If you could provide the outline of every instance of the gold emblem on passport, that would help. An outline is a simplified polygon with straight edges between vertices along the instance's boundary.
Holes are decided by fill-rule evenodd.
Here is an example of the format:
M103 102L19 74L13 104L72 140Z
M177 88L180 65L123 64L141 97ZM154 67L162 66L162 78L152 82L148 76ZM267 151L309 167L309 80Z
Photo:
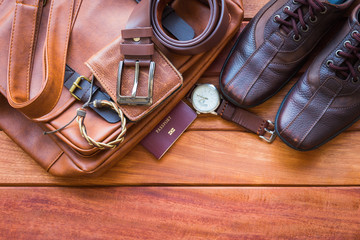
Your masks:
M175 128L173 128L167 133L171 136L175 131Z

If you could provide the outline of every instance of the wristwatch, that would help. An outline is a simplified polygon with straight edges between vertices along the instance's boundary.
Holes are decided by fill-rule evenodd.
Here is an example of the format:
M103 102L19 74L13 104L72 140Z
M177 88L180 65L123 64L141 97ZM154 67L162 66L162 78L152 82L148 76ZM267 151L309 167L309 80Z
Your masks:
M194 108L198 114L204 113L208 113L212 114L217 115L216 110L219 107L221 99L220 95L216 87L212 84L199 84L194 88L191 94L191 102Z
M236 106L227 100L222 98L219 92L216 87L212 84L207 83L205 84L199 84L194 87L190 94L190 100L194 109L195 109L198 114L209 114L220 115L224 119L235 123L241 126L258 135L262 139L269 143L271 143L275 140L276 136L274 128L274 124L269 120L265 120L255 114Z

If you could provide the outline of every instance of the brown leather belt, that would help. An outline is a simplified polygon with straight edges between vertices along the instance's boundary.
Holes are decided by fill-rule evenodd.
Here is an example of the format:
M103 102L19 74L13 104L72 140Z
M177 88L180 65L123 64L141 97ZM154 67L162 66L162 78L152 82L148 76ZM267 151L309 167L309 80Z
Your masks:
M186 55L188 54L193 55L206 51L214 47L222 38L226 33L229 21L228 11L226 5L225 0L207 0L210 11L209 21L204 31L193 39L180 41L170 36L165 31L162 24L163 13L166 7L171 4L174 0L142 0L130 15L125 29L121 30L123 41L120 46L121 53L124 55L124 60L119 63L117 87L117 100L118 104L139 105L148 105L152 104L152 97L153 81L155 69L155 63L151 60L154 53L154 41L159 48L164 47L173 52ZM122 96L122 77L125 67L135 67L134 82L131 96ZM141 97L136 96L139 77L140 67L149 67L148 80L148 95Z
M190 40L182 41L177 40L167 34L162 26L162 14L166 6L172 3L174 0L142 0L138 5L129 18L126 29L122 30L122 36L124 41L121 45L121 51L125 58L124 62L125 66L134 66L137 60L141 66L149 66L154 49L153 40L158 44L159 43L171 51L180 54L196 54L207 51L216 45L226 33L229 21L228 11L226 5L225 0L207 0L210 12L209 22L204 30L201 34Z
M207 0L210 12L210 15L208 23L204 31L199 35L193 39L186 41L180 41L176 40L168 35L164 30L161 23L162 15L165 8L171 1L167 0L163 1L158 0L151 2L151 18L154 34L159 41L163 45L172 51L181 54L190 54L192 55L200 53L210 49L220 42L220 41L225 34L229 21L229 17L227 8L224 0Z

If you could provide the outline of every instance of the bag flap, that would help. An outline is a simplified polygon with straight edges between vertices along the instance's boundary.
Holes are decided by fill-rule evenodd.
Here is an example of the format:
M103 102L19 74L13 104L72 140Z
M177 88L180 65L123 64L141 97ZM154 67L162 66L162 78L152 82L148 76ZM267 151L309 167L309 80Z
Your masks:
M179 89L182 85L183 80L181 75L165 56L156 48L152 59L155 63L155 70L153 88L153 97L152 104L148 106L142 105L120 105L121 109L130 121L137 121L144 117L158 106L166 99ZM116 91L117 87L117 82L119 63L123 60L123 56L120 53L120 48L121 36L115 40L88 60L86 64L105 90L111 97L114 100L118 99ZM122 74L122 80L123 82L121 95L130 96L132 87L134 83L134 68L130 68L126 67ZM148 84L149 68L140 68L139 82L137 96L147 96L148 92Z

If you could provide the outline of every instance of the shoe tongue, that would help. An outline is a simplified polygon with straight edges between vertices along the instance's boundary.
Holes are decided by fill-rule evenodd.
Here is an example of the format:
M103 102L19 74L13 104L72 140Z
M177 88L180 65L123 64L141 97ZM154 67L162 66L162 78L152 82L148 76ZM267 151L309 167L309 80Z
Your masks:
M359 25L360 25L360 5L359 5L355 7L352 12L350 17L349 18L350 23L355 23Z

